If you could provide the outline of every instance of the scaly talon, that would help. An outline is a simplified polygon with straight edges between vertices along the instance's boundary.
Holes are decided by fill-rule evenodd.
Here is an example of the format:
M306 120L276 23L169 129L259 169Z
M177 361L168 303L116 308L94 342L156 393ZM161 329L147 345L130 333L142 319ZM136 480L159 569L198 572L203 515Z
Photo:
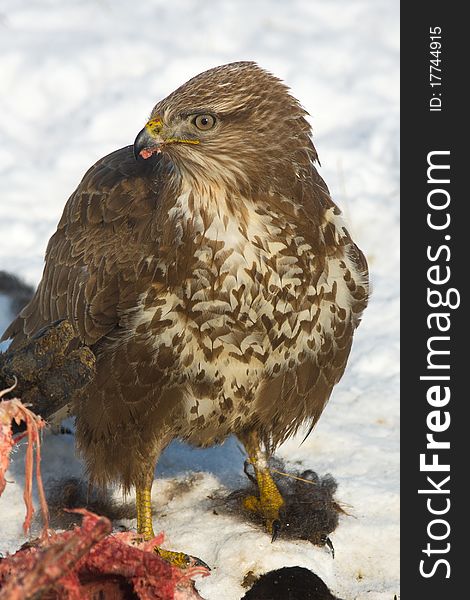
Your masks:
M245 509L251 512L257 513L261 515L263 514L260 501L256 496L251 495L243 499L243 505Z
M210 568L205 562L198 558L181 552L177 552L164 549L160 547L156 546L154 550L161 558L172 565L177 567L181 569L186 569L190 567L204 567L210 571Z
M246 509L259 515L264 518L267 531L271 536L272 541L275 541L279 536L282 526L279 511L284 506L284 501L273 479L268 467L266 455L261 451L258 437L256 433L252 432L240 437L246 448L249 456L249 461L245 462L244 470L246 474L252 482L256 481L259 492L259 497L251 495L243 500L243 504ZM255 478L248 470L248 464L252 464L255 474Z
M273 543L278 538L282 528L281 521L277 519L273 521L272 526L272 534L271 543Z
M143 541L149 541L155 537L152 520L151 497L151 485L143 487L136 487L137 526L138 534L142 535ZM184 553L167 550L157 546L153 549L160 557L172 565L184 569L195 567L203 567L211 570L205 562L198 558Z
M332 556L333 560L335 557L335 552L333 544L329 536L323 535L322 536L321 541L330 549Z
M136 487L137 528L138 534L142 535L144 541L148 541L155 537L152 520L151 497L151 486L143 488Z
M244 463L244 472L245 474L252 483L257 484L257 481L255 476L251 473L250 473L248 469L251 464L249 460L245 460Z

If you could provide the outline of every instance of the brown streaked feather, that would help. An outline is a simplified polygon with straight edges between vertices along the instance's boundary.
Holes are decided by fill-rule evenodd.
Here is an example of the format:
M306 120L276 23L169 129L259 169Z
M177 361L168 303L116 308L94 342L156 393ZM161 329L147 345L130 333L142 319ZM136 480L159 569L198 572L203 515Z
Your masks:
M130 146L112 153L92 166L66 205L57 230L48 245L44 274L34 298L5 333L16 344L53 320L69 318L81 343L90 345L97 356L97 377L73 407L77 425L77 441L94 482L120 481L126 488L145 481L162 449L175 437L203 447L220 442L229 434L255 429L271 451L304 424L314 426L344 371L353 339L368 297L368 270L364 255L353 242L315 164L317 157L305 111L279 80L250 62L222 66L197 76L157 104L152 112L183 140L195 135L190 118L193 111L207 111L216 116L217 128L201 135L199 144L169 143L162 148L162 154L145 161L135 161Z

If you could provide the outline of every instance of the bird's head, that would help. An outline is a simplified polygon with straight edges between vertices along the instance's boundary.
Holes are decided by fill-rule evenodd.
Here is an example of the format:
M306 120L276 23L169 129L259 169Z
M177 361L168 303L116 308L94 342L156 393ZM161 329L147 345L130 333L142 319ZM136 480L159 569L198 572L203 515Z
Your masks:
M188 81L155 106L147 123L135 140L134 151L137 159L147 159L157 153L164 153L183 176L218 184L220 183L253 187L253 182L270 182L270 186L287 169L296 169L315 160L316 154L310 138L310 127L305 118L306 112L281 81L252 62L237 62L211 69Z

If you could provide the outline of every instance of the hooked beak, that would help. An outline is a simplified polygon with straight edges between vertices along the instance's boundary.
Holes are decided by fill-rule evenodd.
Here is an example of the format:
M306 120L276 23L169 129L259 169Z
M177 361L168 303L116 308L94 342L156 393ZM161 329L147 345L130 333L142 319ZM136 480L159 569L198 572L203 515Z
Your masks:
M161 119L151 119L139 133L136 138L133 145L134 151L134 155L136 159L141 158L146 159L150 158L153 154L157 154L161 152L161 148L165 141L161 135L163 125Z

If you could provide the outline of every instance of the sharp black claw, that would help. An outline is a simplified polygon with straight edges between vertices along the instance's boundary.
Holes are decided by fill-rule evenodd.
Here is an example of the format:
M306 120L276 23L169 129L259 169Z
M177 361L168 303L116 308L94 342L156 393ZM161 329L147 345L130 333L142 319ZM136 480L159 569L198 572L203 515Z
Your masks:
M273 521L272 526L272 537L271 542L273 543L279 536L281 529L281 522L277 519Z
M205 562L200 559L196 557L192 557L193 561L193 566L198 567L202 567L207 568L210 572L211 570L211 569Z
M322 542L330 549L332 556L333 560L335 557L335 552L333 544L329 536L324 535L323 537L322 535Z
M245 460L244 465L244 472L251 482L257 485L257 481L255 476L248 471L248 469L251 465L251 463L247 460Z

